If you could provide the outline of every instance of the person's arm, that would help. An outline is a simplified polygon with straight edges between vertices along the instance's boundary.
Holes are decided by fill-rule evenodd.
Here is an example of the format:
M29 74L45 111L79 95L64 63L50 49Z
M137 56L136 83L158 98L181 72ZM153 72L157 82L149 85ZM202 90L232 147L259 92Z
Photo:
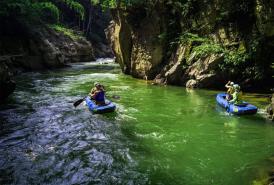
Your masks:
M231 81L228 81L226 85L224 86L227 88L231 87L230 86Z
M92 94L92 97L95 101L97 94L100 92L96 91Z
M96 91L95 87L94 89L93 87L90 92L92 94Z

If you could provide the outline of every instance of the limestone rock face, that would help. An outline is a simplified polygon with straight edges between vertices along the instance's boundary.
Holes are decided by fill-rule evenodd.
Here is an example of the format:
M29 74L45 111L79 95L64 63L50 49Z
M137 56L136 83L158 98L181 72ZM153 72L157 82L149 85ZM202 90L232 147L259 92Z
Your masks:
M149 79L154 78L157 72L157 68L162 61L164 53L163 45L159 39L157 39L161 32L161 21L156 11L152 11L150 17L151 18L144 18L140 23L141 27L132 27L132 43L131 62L132 60L131 68L131 72L134 77Z
M130 61L131 56L132 44L131 31L128 23L126 22L125 17L122 12L118 11L114 11L112 12L114 21L112 21L106 32L107 37L111 43L111 46L116 57L116 61L120 64L122 71L127 74L130 74L131 68L131 59Z
M186 59L186 54L187 56L189 47L187 46L179 45L176 52L171 57L169 61L169 64L165 66L162 70L159 75L158 74L154 80L157 84L167 84L180 85L184 85L185 79L182 78L185 70L184 66Z
M158 74L154 80L156 84L167 84L184 85L189 88L208 88L215 87L223 83L224 79L223 79L225 75L219 72L219 66L224 60L223 54L211 54L207 56L199 58L198 60L195 60L195 52L192 53L188 59L186 58L189 54L189 46L182 46L182 45L178 47L175 55L172 56L170 60L168 65L165 66L159 75Z
M31 27L32 28L25 28L23 33L17 32L16 36L6 33L0 34L0 45L1 55L23 55L19 58L17 57L12 60L12 62L16 68L17 67L29 70L40 70L46 68L53 68L65 66L68 63L73 62L77 62L82 61L82 62L94 60L93 49L91 43L83 38L77 38L73 39L65 35L50 28L46 27L39 27L35 28Z
M114 20L108 30L108 37L112 44L111 44L116 57L116 60L120 65L124 73L133 75L135 77L139 78L150 79L154 78L159 70L159 64L161 64L164 55L163 44L159 41L158 37L162 32L162 23L160 18L156 11L151 12L151 16L140 20L139 26L133 25L129 23L129 19L132 19L132 16L129 17L125 12L121 11L114 11L112 12Z
M94 60L93 49L90 42L83 38L72 38L45 26L37 27L23 27L17 31L14 27L21 24L14 22L3 22L3 29L0 30L0 101L7 97L11 93L12 93L15 87L15 82L12 81L12 71L19 69L22 71L29 70L41 70L49 68L53 68L62 67L71 62L82 62Z
M273 8L274 10L274 0L241 1L233 0L229 1L221 0L213 0L211 1L197 2L187 1L185 8L179 7L180 3L171 1L158 1L154 3L145 3L124 9L112 10L113 21L108 33L117 62L119 63L124 73L129 74L135 77L149 80L154 79L155 84L168 84L201 88L222 88L226 80L237 80L241 81L243 86L249 88L261 83L268 87L274 83L271 77L273 74L270 67L270 63L274 57L274 39L273 35L274 19ZM183 34L190 34L191 38L185 39ZM197 47L204 45L209 45L201 48L197 51ZM196 34L198 38L192 38ZM190 10L185 10L189 6ZM216 49L217 46L221 50Z
M71 38L61 33L49 28L39 28L41 29L35 30L40 36L33 39L36 39L40 53L42 53L44 58L42 58L46 66L50 67L53 66L62 66L70 62L83 62L90 61L94 60L93 49L91 43L82 37L76 38Z
M190 84L194 84L193 81L194 80L196 81L195 86L196 87L205 88L217 86L213 84L218 84L218 82L222 82L220 80L222 75L218 73L218 66L222 61L223 63L223 56L222 54L218 55L214 54L212 54L206 57L202 58L201 58L187 69L184 74L185 78L192 80L189 83L189 80L187 83L190 88Z

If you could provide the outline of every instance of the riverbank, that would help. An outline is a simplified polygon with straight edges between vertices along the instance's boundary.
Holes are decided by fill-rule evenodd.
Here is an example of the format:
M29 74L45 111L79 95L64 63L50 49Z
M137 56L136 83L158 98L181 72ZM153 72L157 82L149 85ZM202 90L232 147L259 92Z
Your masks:
M94 5L91 1L82 0L78 2L74 1L45 1L39 2L27 0L17 0L15 1L6 1L0 2L0 21L1 25L0 34L0 60L1 64L0 77L0 101L6 98L14 89L14 82L12 79L14 75L20 75L21 72L30 71L40 71L50 69L54 69L66 66L68 63L79 62L93 61L97 58L104 57L114 57L105 36L104 30L107 26L110 17L106 10L103 14L102 7Z

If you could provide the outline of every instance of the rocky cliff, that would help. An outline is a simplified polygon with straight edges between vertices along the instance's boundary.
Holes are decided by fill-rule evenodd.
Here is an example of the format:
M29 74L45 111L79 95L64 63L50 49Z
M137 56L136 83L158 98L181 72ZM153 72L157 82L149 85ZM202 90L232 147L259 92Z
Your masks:
M14 21L10 21L1 20L0 39L0 93L0 100L2 100L10 94L15 89L15 84L12 80L13 72L18 69L23 70L40 70L65 66L68 62L90 61L94 60L93 52L93 48L90 42L83 37L75 35L70 35L64 31L56 28L43 25L35 26L20 23L15 20Z
M245 0L238 1L200 0L195 1L191 0L184 3L180 1L172 1L165 0L161 1L150 1L135 5L131 7L116 9L112 11L113 20L108 30L108 36L111 41L113 50L116 56L116 59L124 72L138 78L153 80L157 83L166 84L182 85L187 87L218 88L227 80L234 80L238 82L246 89L269 87L274 84L272 76L273 72L270 66L274 58L274 18L273 10L274 8L274 1L258 0L253 0L249 1Z
M93 49L90 42L82 37L75 37L67 35L63 30L58 30L53 27L43 26L37 26L25 25L18 23L17 24L14 20L13 24L7 23L3 25L5 29L1 29L0 34L0 56L18 55L22 57L15 57L12 62L18 67L31 70L49 68L59 67L64 66L67 62L90 61L94 59L93 54Z
M113 58L113 53L109 42L106 37L105 30L108 26L110 21L111 21L111 16L108 10L103 11L101 7L99 6L91 6L90 8L91 10L87 13L90 14L91 19L90 23L90 27L86 34L87 39L90 40L93 46L94 52L94 56L97 58Z

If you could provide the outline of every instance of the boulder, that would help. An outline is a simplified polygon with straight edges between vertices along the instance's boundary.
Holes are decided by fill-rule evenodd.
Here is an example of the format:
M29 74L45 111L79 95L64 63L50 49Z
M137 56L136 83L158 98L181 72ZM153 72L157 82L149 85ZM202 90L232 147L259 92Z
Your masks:
M196 62L195 62L186 70L183 78L186 79L191 79L187 82L186 86L193 88L197 87L200 88L209 88L218 86L219 83L220 85L223 80L222 81L222 76L219 71L219 64L224 61L223 60L223 54L211 54L209 55L201 58Z
M180 84L183 72L183 67L181 62L179 61L178 61L165 73L165 77L168 84Z
M176 55L171 56L171 58L169 64L170 68L166 73L165 71L164 77L166 78L167 84L179 85L183 85L183 84L185 80L182 78L184 73L184 65L186 57L186 56L188 53L188 46L180 45L179 45L175 54Z
M190 88L191 89L199 87L198 86L198 82L196 80L190 79L192 80L188 80L186 84L186 88Z
M176 53L173 54L170 59L168 65L165 66L160 73L161 74L158 74L154 80L155 83L160 84L164 84L183 85L185 81L185 79L183 79L183 76L185 68L184 66L185 62L186 55L187 55L189 50L188 49L189 46L179 45L177 48Z

